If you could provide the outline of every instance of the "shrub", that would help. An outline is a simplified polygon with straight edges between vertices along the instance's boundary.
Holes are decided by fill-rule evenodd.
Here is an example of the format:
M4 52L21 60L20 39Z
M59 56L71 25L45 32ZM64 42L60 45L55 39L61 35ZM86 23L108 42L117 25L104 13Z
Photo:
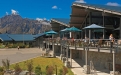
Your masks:
M7 70L9 70L10 62L11 61L7 59L3 59L5 60L2 60L3 67Z
M35 74L38 75L42 74L41 69L41 67L39 65L35 67Z
M4 67L0 67L0 72L3 72L4 71Z
M68 68L64 66L63 67L63 71L62 69L63 74L61 75L66 75L68 72Z
M12 42L11 44L5 45L9 48L12 48L13 46Z
M16 48L18 45L17 44L13 44L12 48Z
M5 48L5 45L0 45L0 48Z
M59 75L62 75L63 74L63 70L61 68L59 71Z
M29 48L29 45L25 45L25 48Z
M64 66L63 67L63 68L59 70L59 75L66 75L68 72L68 68Z
M29 70L29 75L31 75L33 68L33 61L31 61L33 60L29 61L26 63L27 67L28 72Z
M4 72L0 72L0 75L4 75Z
M52 75L54 71L54 67L52 66L47 66L46 69L46 74L48 75Z
M15 64L14 68L15 72L15 75L19 75L19 74L22 70L19 65L20 64Z
M0 67L0 75L4 75L4 68L2 67Z

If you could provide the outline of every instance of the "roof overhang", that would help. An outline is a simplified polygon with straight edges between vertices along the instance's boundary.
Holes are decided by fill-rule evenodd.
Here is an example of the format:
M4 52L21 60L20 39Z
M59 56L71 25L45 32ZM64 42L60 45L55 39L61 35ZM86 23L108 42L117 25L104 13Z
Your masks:
M70 27L70 25L62 22L55 19L51 19L51 21L53 21L62 25L67 26L65 27Z
M117 15L121 15L121 12L114 11L110 10L104 9L97 7L90 6L79 3L73 3L73 6L77 6L82 7L86 9L90 9L99 11L108 13Z

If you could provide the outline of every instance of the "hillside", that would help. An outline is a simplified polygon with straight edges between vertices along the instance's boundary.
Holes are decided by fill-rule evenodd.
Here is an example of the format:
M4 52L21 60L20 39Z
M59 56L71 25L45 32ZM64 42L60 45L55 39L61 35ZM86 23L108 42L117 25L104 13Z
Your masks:
M23 18L19 15L15 15L11 14L13 15L7 15L1 18L0 19L0 32L3 33L18 34L24 34L22 33L27 34L37 34L42 32L47 31L51 29L51 25L50 25L49 21L43 20L40 21L32 19L27 18Z

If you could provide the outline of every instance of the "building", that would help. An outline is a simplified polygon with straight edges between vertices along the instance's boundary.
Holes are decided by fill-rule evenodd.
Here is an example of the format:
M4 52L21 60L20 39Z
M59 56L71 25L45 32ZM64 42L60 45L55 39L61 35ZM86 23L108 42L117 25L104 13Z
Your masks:
M121 36L121 30L118 31L113 31L118 28L120 28L121 29L121 7L110 6L104 5L87 4L79 3L73 3L72 7L72 11L70 16L70 20L68 21L64 20L63 22L62 19L52 19L52 27L55 31L59 32L61 28L61 26L70 27L74 26L80 29L84 29L83 28L92 24L96 24L105 27L104 31L103 29L102 32L97 36L102 36L103 38L104 39L109 39L109 35L112 34L114 34L114 36L117 40L118 41L114 44L114 48L110 48L110 41L106 40L104 44L100 44L102 45L101 47L97 46L94 46L94 43L93 46L83 46L84 43L80 40L82 38L86 37L85 36L89 37L89 30L83 30L83 32L81 32L80 37L80 39L77 39L76 39L77 41L73 43L77 43L74 45L70 45L70 43L69 42L70 58L73 59L77 59L77 58L83 63L85 63L82 65L86 65L86 73L90 73L88 71L91 67L89 66L93 66L96 69L100 68L104 70L109 73L111 71L115 72L116 71L120 71L121 73L121 62L120 58L121 60L120 41L119 43ZM68 59L68 52L66 47L66 56ZM63 51L65 49L59 48L59 50ZM89 62L93 62L93 65L90 65L91 63ZM65 23L69 25L70 26L65 25L67 26L64 25ZM93 35L89 38L92 39ZM61 48L64 45L60 45ZM90 32L93 33L93 32L94 31ZM98 42L97 45L99 45ZM71 60L70 62L72 63ZM56 51L56 48L55 49Z

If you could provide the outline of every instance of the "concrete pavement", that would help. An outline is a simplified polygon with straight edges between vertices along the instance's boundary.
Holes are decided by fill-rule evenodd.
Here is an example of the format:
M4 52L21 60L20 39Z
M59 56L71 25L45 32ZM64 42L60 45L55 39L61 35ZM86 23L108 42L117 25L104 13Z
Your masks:
M19 50L16 48L12 48L10 49L0 49L0 66L2 66L2 61L1 63L2 59L9 59L10 60L10 64L22 61L27 60L31 58L32 58L42 55L40 54L45 52L38 48L31 48L19 49Z

